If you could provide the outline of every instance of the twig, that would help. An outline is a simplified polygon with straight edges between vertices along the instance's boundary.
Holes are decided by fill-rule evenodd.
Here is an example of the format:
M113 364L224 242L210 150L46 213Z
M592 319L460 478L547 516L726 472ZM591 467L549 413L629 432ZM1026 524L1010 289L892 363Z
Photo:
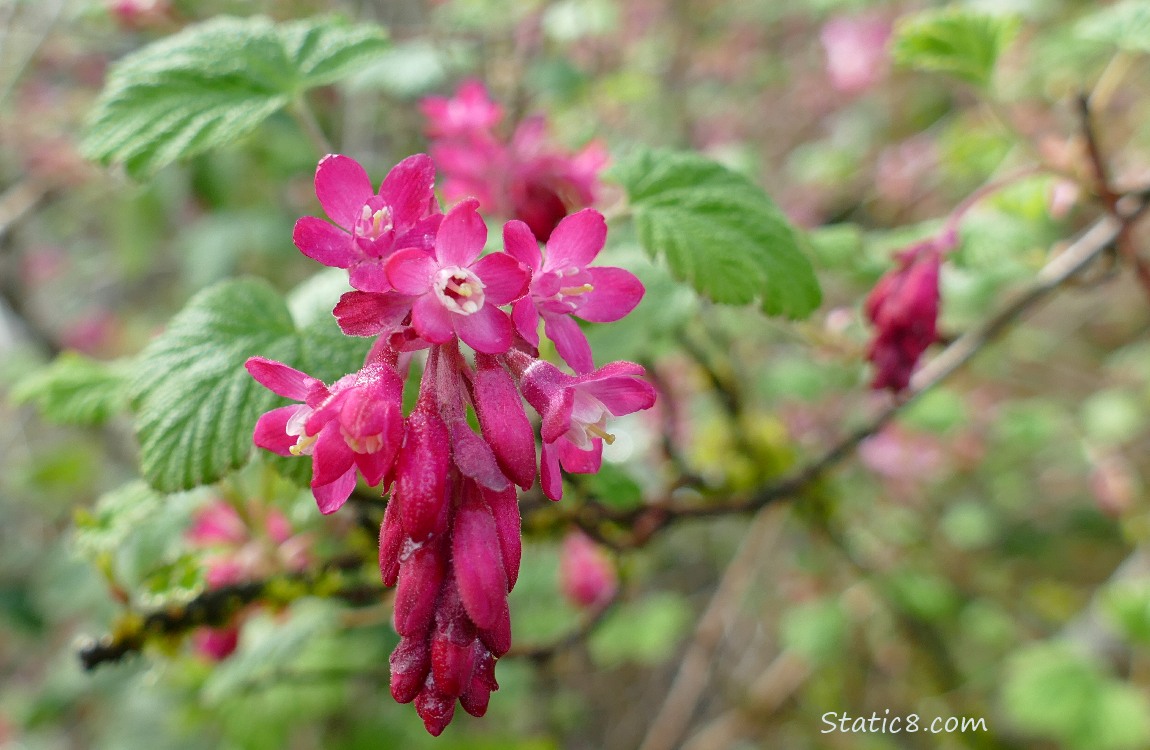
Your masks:
M1095 189L1106 210L1114 217L1121 218L1119 203L1121 196L1114 191L1105 159L1102 153L1092 121L1090 98L1084 93L1078 97L1078 107L1082 131L1087 146L1088 156L1095 180ZM1139 255L1129 236L1130 223L1123 223L1115 244L1122 256L1131 266L1145 294L1150 300L1150 268Z
M129 654L141 651L150 640L162 637L178 636L202 626L217 627L225 625L244 607L261 599L280 585L302 587L306 592L321 586L331 572L359 568L364 561L352 556L330 561L311 574L291 574L234 584L206 590L185 603L172 603L147 613L129 612L122 616L112 633L98 639L87 639L78 645L78 656L84 669L90 672L102 663L119 661ZM339 598L354 604L373 604L383 592L382 587L359 584L335 587L322 593L332 598Z
M301 95L289 108L295 119L321 156L333 153L335 150L330 140L323 131L311 108Z
M578 644L587 638L590 634L605 618L618 602L618 592L610 599L599 605L573 630L550 643L531 646L514 647L506 654L505 658L524 658L538 662L545 661L552 658L561 652Z
M700 619L691 642L683 656L678 670L659 711L649 727L639 750L672 750L689 727L700 698L708 685L715 655L726 631L728 614L741 602L752 580L756 565L763 551L773 548L773 538L778 536L780 515L764 511L752 524L734 557L728 565L704 613Z

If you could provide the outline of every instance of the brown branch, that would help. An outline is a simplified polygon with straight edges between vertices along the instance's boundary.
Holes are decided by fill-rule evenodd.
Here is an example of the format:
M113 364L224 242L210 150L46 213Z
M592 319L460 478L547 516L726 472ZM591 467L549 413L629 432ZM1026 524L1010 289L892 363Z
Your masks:
M1086 144L1088 157L1095 181L1095 191L1111 216L1121 219L1120 201L1121 196L1114 190L1105 158L1101 149L1093 123L1089 97L1084 93L1078 96L1078 110L1083 136ZM1150 267L1139 255L1129 233L1130 224L1124 222L1115 243L1121 255L1130 265L1144 293L1150 298Z
M142 651L149 641L165 637L181 636L199 627L221 627L227 625L242 608L268 597L281 585L289 590L296 588L304 592L323 589L322 593L331 598L338 598L355 605L369 605L377 602L383 592L383 587L363 584L333 585L327 590L333 572L356 569L363 565L363 560L350 556L329 561L314 572L301 574L288 574L234 584L206 590L186 602L173 602L146 613L128 611L120 617L112 632L98 639L88 639L79 643L77 655L84 669L89 672L104 663L119 661L129 654Z

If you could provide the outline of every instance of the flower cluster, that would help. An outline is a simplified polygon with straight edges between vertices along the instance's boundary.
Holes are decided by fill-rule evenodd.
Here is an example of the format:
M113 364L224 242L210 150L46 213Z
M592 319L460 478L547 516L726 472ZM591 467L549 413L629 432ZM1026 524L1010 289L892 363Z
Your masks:
M502 108L491 100L482 83L473 80L463 83L453 98L427 97L420 106L428 122L426 133L431 142L431 153L445 174L443 189L447 199L453 201L468 196L477 197L486 209L501 217L518 219L525 223L540 241L547 241L561 219L572 210L592 205L598 189L598 174L607 163L607 153L601 143L593 142L574 155L559 151L548 143L546 120L541 116L531 116L521 121L508 139L496 133L503 118Z
M391 691L397 702L413 701L429 732L437 736L452 719L457 701L470 714L481 716L496 685L494 663L511 648L511 628L507 597L517 579L521 550L520 519L515 486L528 490L539 476L543 492L554 501L562 496L561 470L586 473L599 469L609 419L652 407L656 394L638 365L618 361L595 370L589 345L571 315L590 321L616 321L635 307L644 291L638 279L622 269L590 266L607 238L604 217L589 208L561 219L542 250L526 223L511 220L503 229L504 251L483 254L488 232L475 199L461 200L444 216L433 191L436 167L426 154L409 157L392 169L377 192L360 164L345 156L331 155L319 162L315 182L318 199L334 225L313 216L298 220L294 240L304 254L326 265L347 269L353 290L343 295L333 312L346 335L376 337L362 369L329 385L281 363L254 356L246 364L251 375L268 389L297 403L263 414L255 428L255 444L280 454L312 457L312 490L322 513L333 513L345 503L360 478L391 495L380 532L379 565L385 585L397 585L393 622L401 639L391 658ZM577 374L568 374L537 356L539 319L561 355ZM409 414L403 415L403 370L423 359L418 399ZM480 104L444 120L444 127L492 120L492 111ZM541 417L541 461L524 399ZM469 407L475 414L478 432L469 423Z

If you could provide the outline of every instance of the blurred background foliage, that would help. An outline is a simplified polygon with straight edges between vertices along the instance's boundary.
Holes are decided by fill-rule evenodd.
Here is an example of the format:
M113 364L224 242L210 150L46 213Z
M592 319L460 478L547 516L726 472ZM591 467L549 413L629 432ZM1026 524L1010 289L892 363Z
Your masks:
M643 256L626 221L613 226L608 260L638 273L649 296L629 319L588 331L598 358L642 361L663 394L659 411L623 421L603 474L571 483L564 507L592 499L625 511L669 497L716 499L751 491L829 446L888 397L869 393L861 301L900 247L927 236L979 185L1037 163L1044 169L979 203L962 222L961 246L943 270L941 331L950 338L973 326L1031 277L1067 239L1097 216L1074 97L1088 91L1117 190L1141 190L1150 182L1150 3L1037 0L952 3L997 18L1011 40L990 75L928 64L937 48L895 50L924 71L892 63L886 37L895 22L929 8L925 2L714 0L399 0L383 3L306 0L170 0L129 18L113 2L2 0L0 22L0 393L0 463L0 746L19 748L635 748L784 748L1019 747L1134 748L1150 746L1150 510L1144 488L1150 477L1150 312L1139 286L1118 268L1098 268L989 347L964 371L910 406L833 475L806 488L790 507L675 523L636 549L619 528L605 530L623 581L620 600L587 636L563 650L499 662L501 687L482 721L460 715L441 739L427 738L415 714L387 696L387 655L396 643L387 603L349 609L323 587L277 592L245 616L238 651L217 665L179 639L153 643L146 655L84 673L74 652L78 636L105 633L126 605L143 610L202 591L210 555L187 536L198 512L219 499L241 510L266 559L277 559L255 508L276 508L319 560L349 551L373 558L371 518L318 516L311 498L259 460L212 488L163 497L137 483L132 427L116 400L125 365L197 290L232 275L258 275L286 294L316 272L289 241L294 219L316 211L310 182L319 153L287 111L272 115L252 136L136 182L79 156L79 134L113 60L188 25L223 14L291 20L332 12L388 29L389 50L342 81L306 93L323 132L376 175L425 146L417 100L478 76L515 116L546 111L556 140L574 147L599 137L618 153L636 144L696 149L759 182L801 227L825 293L822 308L799 324L708 303ZM528 527L529 544L512 608L517 645L548 645L571 631L581 616L558 592L559 526ZM986 717L990 732L940 735L821 734L824 712L868 716ZM76 412L53 413L52 395L75 382L86 397ZM869 42L840 38L843 25L876 29ZM330 585L371 582L370 564ZM835 70L843 45L864 70ZM50 381L36 375L61 350L67 353Z

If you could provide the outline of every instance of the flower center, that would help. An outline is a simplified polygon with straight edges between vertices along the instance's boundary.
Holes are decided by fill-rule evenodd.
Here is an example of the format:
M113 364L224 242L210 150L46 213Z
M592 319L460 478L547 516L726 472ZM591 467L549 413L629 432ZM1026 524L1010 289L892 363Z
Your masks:
M301 405L286 424L286 434L290 436L297 436L297 443L290 447L289 451L293 456L312 455L318 435L307 435L305 428L306 422L314 410L306 405Z
M391 211L387 205L374 210L370 204L365 204L362 208L361 215L355 226L355 232L358 237L363 237L374 241L393 228Z
M606 422L611 413L601 401L580 389L576 389L571 414L571 425L566 434L567 438L580 449L586 450L591 449L593 438L601 438L609 445L613 443L615 439L614 435L606 431Z
M371 435L358 438L351 435L341 425L341 432L344 439L347 444L355 453L364 454L368 454L377 452L381 450L383 446L383 437L381 434Z
M485 299L484 284L473 271L456 266L442 268L436 274L433 281L433 288L439 300L449 311L462 315L470 315L482 308Z

